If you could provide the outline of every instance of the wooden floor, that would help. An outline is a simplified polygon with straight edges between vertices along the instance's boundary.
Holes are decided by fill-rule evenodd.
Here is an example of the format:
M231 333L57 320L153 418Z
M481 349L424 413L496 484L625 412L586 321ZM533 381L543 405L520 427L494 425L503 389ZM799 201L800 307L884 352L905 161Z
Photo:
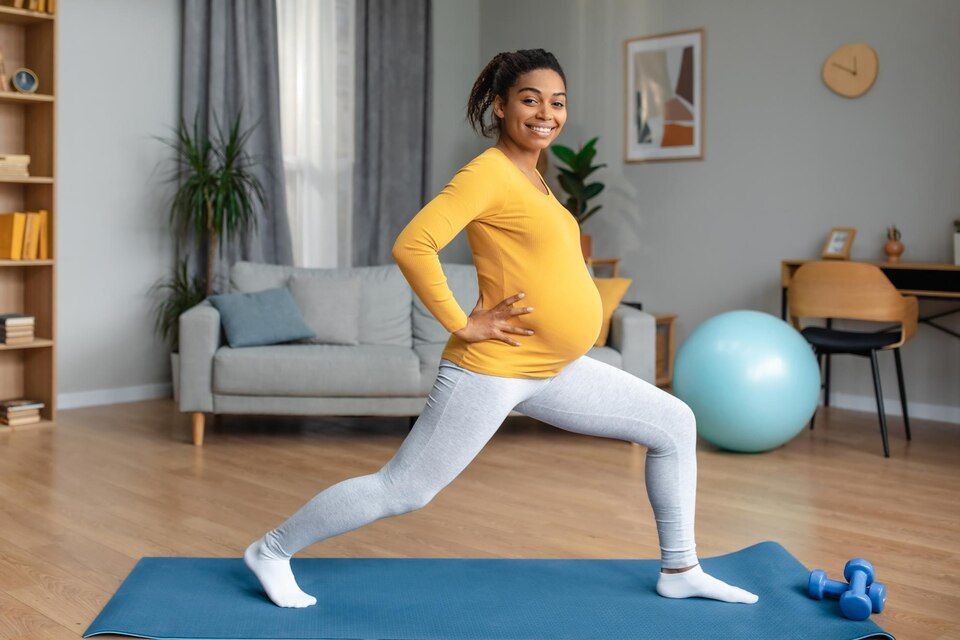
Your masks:
M205 448L189 446L189 416L179 414L169 399L60 412L58 427L0 434L0 639L78 638L141 556L237 557L248 543L276 525L320 489L346 477L375 471L392 455L406 432L406 419L309 419L228 417L209 423ZM914 442L906 444L899 419L891 419L891 459L884 459L874 414L822 409L815 432L805 432L777 451L754 455L725 454L700 444L697 532L700 556L727 553L763 540L777 540L810 568L822 568L837 579L847 558L869 558L888 587L887 610L872 619L901 640L960 638L960 426L914 421ZM564 433L526 418L511 418L466 472L422 511L378 522L308 549L305 556L580 558L653 558L658 552L655 530L642 479L644 449L624 443Z

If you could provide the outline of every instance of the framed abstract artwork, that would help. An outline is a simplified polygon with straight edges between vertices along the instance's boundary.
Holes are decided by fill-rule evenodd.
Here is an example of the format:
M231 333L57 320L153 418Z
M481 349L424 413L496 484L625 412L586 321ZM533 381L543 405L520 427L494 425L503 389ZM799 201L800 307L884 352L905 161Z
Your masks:
M625 162L642 162L703 159L704 99L704 29L692 30L630 39L625 42L625 135L624 156Z

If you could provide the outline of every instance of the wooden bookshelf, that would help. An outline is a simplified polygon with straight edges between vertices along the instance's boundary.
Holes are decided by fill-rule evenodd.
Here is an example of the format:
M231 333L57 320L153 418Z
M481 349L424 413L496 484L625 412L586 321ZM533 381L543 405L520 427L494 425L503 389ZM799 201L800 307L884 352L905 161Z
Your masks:
M0 176L0 212L48 210L49 260L0 260L0 313L21 313L35 316L35 340L26 344L0 346L0 399L26 398L43 402L42 423L17 427L5 427L2 431L16 431L53 426L56 418L56 239L57 217L55 168L55 112L57 19L51 14L0 6L0 50L8 79L20 67L29 68L38 75L38 93L21 95L9 87L0 92L0 154L30 154L29 177Z

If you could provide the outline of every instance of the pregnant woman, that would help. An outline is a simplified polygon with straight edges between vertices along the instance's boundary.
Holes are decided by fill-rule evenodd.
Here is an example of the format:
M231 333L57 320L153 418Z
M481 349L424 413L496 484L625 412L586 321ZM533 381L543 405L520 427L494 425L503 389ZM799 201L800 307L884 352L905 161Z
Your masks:
M657 525L662 561L656 592L670 598L700 597L739 603L756 603L757 596L709 576L699 567L694 536L696 485L696 424L691 409L673 396L624 371L585 355L598 338L602 320L601 299L581 254L578 224L552 193L535 167L539 156L559 134L567 118L565 76L554 55L541 49L499 53L483 70L472 88L466 117L482 136L496 135L497 142L459 170L443 190L416 215L396 239L392 255L417 296L451 334L441 357L439 372L424 409L394 457L376 473L343 481L320 492L285 522L250 545L244 558L273 602L282 607L307 607L317 599L298 588L289 558L310 545L382 518L420 509L465 469L513 410L569 431L624 440L646 446L645 482ZM469 316L460 308L447 284L437 253L465 228L478 272L480 296ZM492 123L485 124L486 109L492 109Z

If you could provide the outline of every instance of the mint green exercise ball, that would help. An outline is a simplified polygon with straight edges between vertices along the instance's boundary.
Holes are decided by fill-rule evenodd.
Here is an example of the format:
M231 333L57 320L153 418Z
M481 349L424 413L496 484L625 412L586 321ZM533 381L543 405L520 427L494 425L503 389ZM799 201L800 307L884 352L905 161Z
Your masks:
M820 388L820 372L817 360L809 344L793 327L773 315L749 310L739 310L720 314L705 321L692 332L679 349L675 358L673 388L675 395L689 405L696 417L698 435L721 448L741 452L761 452L780 446L795 437L810 420L818 404Z

